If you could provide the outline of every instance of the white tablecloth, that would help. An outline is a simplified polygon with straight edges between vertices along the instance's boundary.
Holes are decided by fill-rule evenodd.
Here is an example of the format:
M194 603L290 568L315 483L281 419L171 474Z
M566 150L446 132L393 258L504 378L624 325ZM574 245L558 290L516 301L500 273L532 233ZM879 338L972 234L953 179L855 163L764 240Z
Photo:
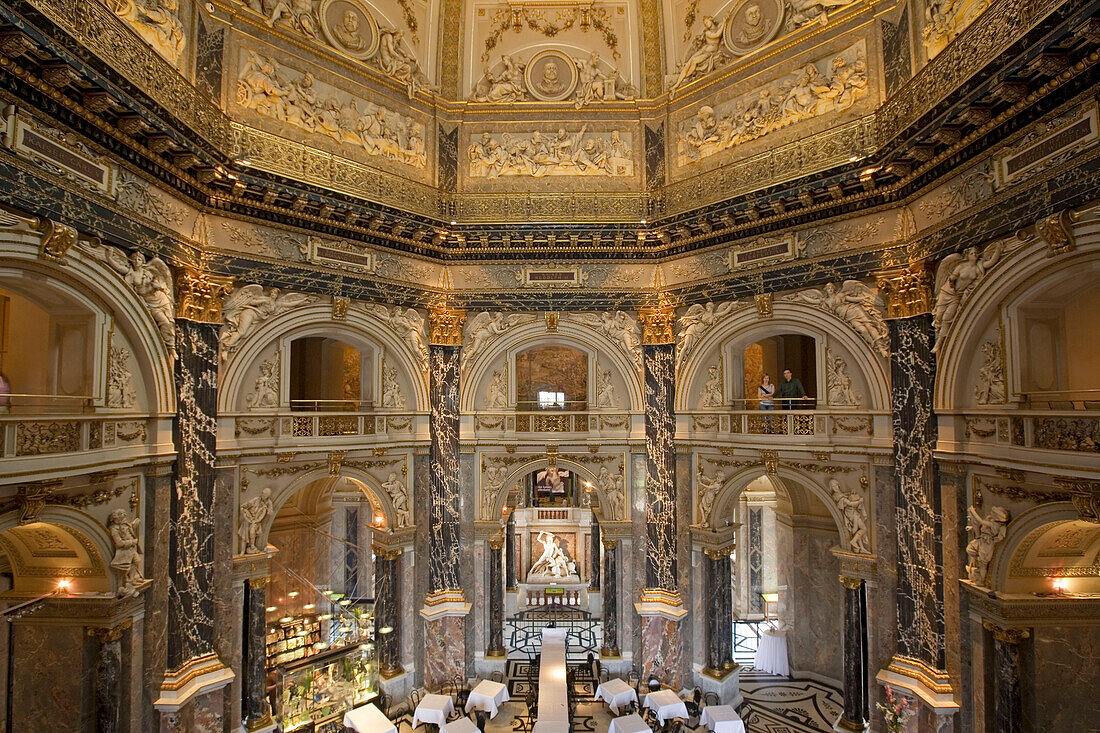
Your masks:
M475 709L488 711L491 718L495 718L499 711L499 706L510 699L506 685L488 680L483 680L471 692L464 710L468 713Z
M764 630L761 636L752 666L757 670L784 676L789 676L789 666L786 633L782 631Z
M454 710L453 702L450 696L438 694L427 694L415 709L411 727L415 728L422 723L433 723L442 727Z
M621 679L613 678L599 685L596 689L594 699L607 702L613 713L617 713L623 706L633 701L637 701L637 691Z
M670 719L677 717L688 719L688 713L684 702L673 690L661 690L647 694L644 703L645 707L653 710L662 726Z
M745 725L731 706L726 705L704 706L700 721L715 733L745 733Z
M475 723L469 717L462 717L452 722L448 723L440 728L440 733L480 733Z
M613 718L608 729L608 733L652 733L647 723L643 720L641 716L635 713L630 715Z
M397 727L373 704L368 704L346 712L343 721L343 725L359 733L396 733Z
M532 733L569 733L570 727L568 721L536 721L533 726Z
M566 628L548 628L543 630L540 658L537 719L544 722L565 723L568 727L569 717L566 656L567 652Z

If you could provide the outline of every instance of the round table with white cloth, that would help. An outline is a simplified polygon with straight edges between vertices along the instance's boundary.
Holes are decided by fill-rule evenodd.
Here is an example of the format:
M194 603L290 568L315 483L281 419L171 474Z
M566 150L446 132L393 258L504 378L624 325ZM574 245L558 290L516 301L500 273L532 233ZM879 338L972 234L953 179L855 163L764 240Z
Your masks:
M601 683L595 691L594 699L607 702L612 712L617 714L620 709L628 703L637 701L637 691L621 679L614 678Z
M746 729L743 722L732 707L727 705L704 706L700 722L715 733L745 733Z
M645 707L653 710L662 726L670 719L677 717L685 719L689 718L685 703L674 690L663 689L646 695L644 703Z
M397 727L372 703L352 709L346 712L343 718L343 725L358 733L396 733Z
M617 717L612 720L608 729L608 733L652 733L649 726L641 716L636 713L625 716Z
M471 691L464 709L467 714L475 709L490 712L490 718L495 718L499 711L499 707L505 702L509 701L510 697L506 685L488 680L483 680Z
M761 634L753 663L753 667L757 670L783 676L790 676L786 632L775 630L764 630Z
M432 723L442 727L454 711L453 701L450 696L438 694L427 694L415 708L412 724L413 729L423 723Z

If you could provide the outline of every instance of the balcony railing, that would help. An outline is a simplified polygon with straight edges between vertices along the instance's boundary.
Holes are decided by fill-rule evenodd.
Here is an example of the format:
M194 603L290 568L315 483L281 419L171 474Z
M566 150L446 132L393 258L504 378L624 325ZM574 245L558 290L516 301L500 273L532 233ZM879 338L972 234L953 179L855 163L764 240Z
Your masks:
M355 436L414 436L419 429L418 417L424 418L420 413L402 412L290 412L272 413L233 413L220 415L220 419L231 423L233 439L242 440L268 440L324 438L334 439Z
M495 435L507 433L628 433L632 426L632 413L619 411L613 412L600 410L567 412L543 410L545 411L480 411L469 417L472 422L470 426L475 434L484 434Z
M987 411L977 411L940 414L954 418L954 438L956 442L986 444L1014 449L1027 448L1082 454L1100 454L1100 413L1089 414L1089 410L1043 410ZM941 428L941 439L945 437Z
M678 434L710 433L719 436L773 436L800 439L889 438L889 412L844 409L814 410L750 410L718 410L696 411L678 414Z
M158 420L140 416L129 417L39 413L35 415L0 415L0 460L18 460L20 466L28 460L74 454L83 454L91 451L110 450L112 459L134 458L135 453L142 454L158 437ZM170 418L160 418L160 429L168 436ZM103 463L103 456L88 458L89 462Z

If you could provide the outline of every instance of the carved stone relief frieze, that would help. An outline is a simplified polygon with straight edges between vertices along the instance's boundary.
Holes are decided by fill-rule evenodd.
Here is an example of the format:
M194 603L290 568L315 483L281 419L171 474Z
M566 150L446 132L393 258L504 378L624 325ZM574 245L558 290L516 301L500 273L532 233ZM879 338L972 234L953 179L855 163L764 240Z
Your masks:
M259 372L252 392L246 395L245 402L250 409L265 409L279 407L280 377L280 358L277 352L273 357L262 362L259 367Z
M466 371L481 353L497 338L508 330L520 324L537 320L538 316L533 313L504 315L501 311L479 313L468 318L465 323L465 333L462 354L462 370Z
M110 0L109 4L114 12L121 18L144 40L173 65L178 65L187 40L183 24L179 17L179 0Z
M358 306L379 318L395 333L404 341L421 367L422 371L426 373L428 368L428 351L425 318L415 309L398 307L390 308L384 305L363 303Z
M830 352L827 348L826 353L826 382L828 405L833 406L861 406L863 398L862 394L852 386L852 380L848 373L847 364L843 358Z
M397 378L397 369L384 360L382 366L382 396L381 405L383 408L406 409L407 402Z
M586 59L575 59L559 49L548 49L537 53L527 62L509 54L502 54L496 63L486 66L483 76L475 85L472 96L473 101L491 103L507 103L532 99L549 102L570 100L577 109L593 103L635 99L636 90L622 75L617 67L602 58L598 52L591 51Z
M265 289L262 285L253 284L240 287L227 297L222 307L224 322L220 334L220 346L221 358L223 362L235 352L252 331L264 321L273 316L315 302L318 298L306 294L290 292L283 292L278 288Z
M315 79L311 72L300 72L253 51L246 51L247 57L238 76L237 102L243 107L297 128L311 135L324 136L340 144L356 146L372 157L379 157L418 169L425 169L427 162L424 125L411 118L372 102L356 98Z
M784 296L786 300L811 304L833 315L847 323L883 356L887 356L889 352L888 333L885 321L885 307L880 292L856 280L847 280L840 284L826 283L822 289L808 289Z
M1004 353L999 328L993 340L987 341L981 344L980 349L983 359L982 365L979 369L977 381L974 388L974 395L978 404L1003 404L1006 400L1006 391Z
M677 347L677 366L681 365L691 353L695 346L717 322L739 309L748 306L736 300L717 304L710 302L703 304L695 304L689 307L678 320Z
M868 91L868 76L864 43L862 41L831 57L805 64L801 69L731 100L715 105L701 105L693 115L681 121L676 129L677 163L683 167L801 121L851 108Z
M112 345L109 350L106 406L110 408L130 408L134 406L137 398L129 365L131 354L130 350L125 347Z
M538 130L528 133L502 133L498 135L486 132L472 142L467 150L470 177L494 179L503 176L543 177L548 176L578 176L633 177L635 168L631 134L613 130L607 136L589 134L585 124L578 131L568 132L563 126L553 133L544 134Z
M1002 242L995 242L982 249L975 247L969 247L961 254L956 253L947 256L940 263L937 269L935 283L935 303L933 309L933 325L938 335L934 349L937 350L944 334L950 329L958 314L964 300L1000 259L1004 246Z
M600 332L623 350L637 366L641 367L641 330L637 321L632 317L623 311L610 311L599 314L583 313L572 313L566 314L567 319L587 325Z

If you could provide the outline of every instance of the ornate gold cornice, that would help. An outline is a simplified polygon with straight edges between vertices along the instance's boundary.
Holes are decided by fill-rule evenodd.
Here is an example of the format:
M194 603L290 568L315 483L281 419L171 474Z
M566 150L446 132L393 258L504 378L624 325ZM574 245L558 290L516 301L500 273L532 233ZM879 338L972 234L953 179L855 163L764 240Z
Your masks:
M429 313L429 344L435 346L461 346L463 337L463 326L466 315L466 310L446 308L433 308Z
M189 268L180 268L176 274L177 318L185 319L208 324L220 324L222 320L222 300L232 289L233 277L215 275L211 273Z
M905 318L931 312L933 303L932 290L932 279L928 264L924 261L915 261L906 266L891 268L877 274L877 286L885 294L887 302L887 318Z

